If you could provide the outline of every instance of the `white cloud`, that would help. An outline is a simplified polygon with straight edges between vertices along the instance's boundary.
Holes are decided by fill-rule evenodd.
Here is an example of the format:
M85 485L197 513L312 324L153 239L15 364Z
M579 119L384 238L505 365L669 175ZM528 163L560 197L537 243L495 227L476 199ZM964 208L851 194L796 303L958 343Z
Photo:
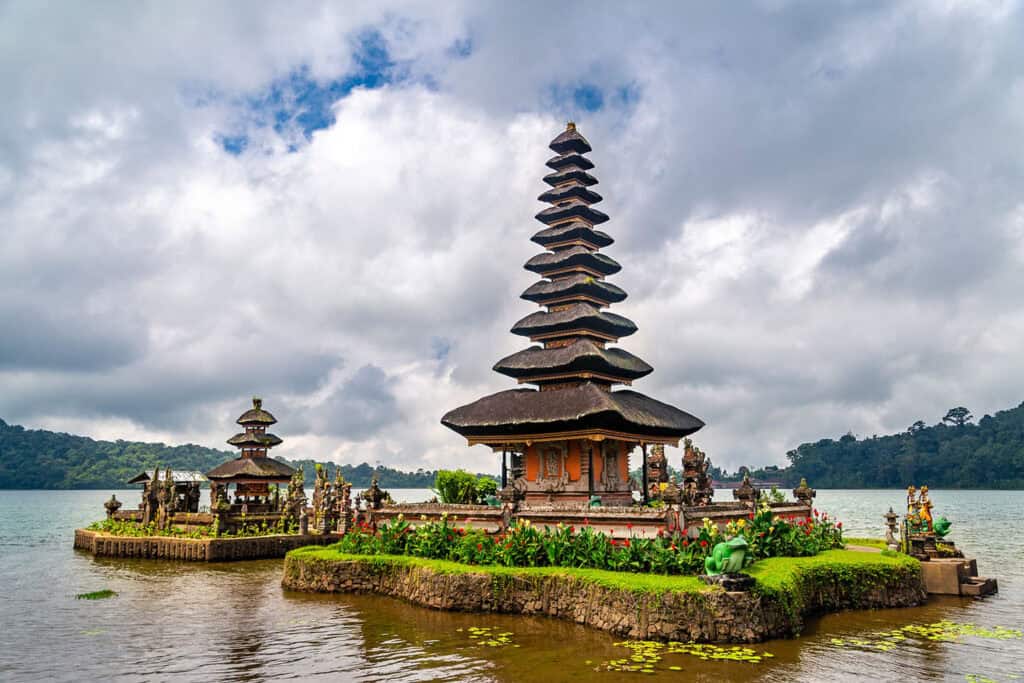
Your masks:
M1010 141L1022 139L1021 10L952 9L774 6L552 8L545 5L367 5L243 3L202 7L111 5L85 12L14 3L0 8L0 74L11 100L0 114L0 412L5 420L90 434L221 445L253 392L279 417L284 455L431 467L493 468L497 460L483 448L470 449L437 421L447 409L513 384L489 370L495 360L525 345L507 330L532 307L517 297L534 279L520 267L530 255L547 142L571 115L590 139L622 273L613 278L632 295L614 309L638 322L641 332L622 343L656 367L635 389L677 404L710 423L697 437L720 465L774 463L799 442L847 432L882 434L964 403L978 415L1019 403L1021 220L1022 161ZM358 36L378 30L405 80L373 90L357 89L332 105L335 122L289 153L295 132L248 125L249 145L240 157L226 153L217 140L246 116L244 99L302 68L323 84L351 72ZM571 101L573 88L600 88L606 106L592 113ZM472 46L467 56L449 50L457 40Z

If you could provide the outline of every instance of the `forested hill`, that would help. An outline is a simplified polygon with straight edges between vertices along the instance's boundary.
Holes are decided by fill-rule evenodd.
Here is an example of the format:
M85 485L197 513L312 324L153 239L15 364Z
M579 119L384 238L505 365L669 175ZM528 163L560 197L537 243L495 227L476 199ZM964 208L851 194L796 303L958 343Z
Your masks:
M815 488L902 488L912 484L926 484L931 488L969 488L1024 489L1024 402L1018 407L982 417L975 425L967 408L953 408L937 425L929 426L922 421L915 422L904 433L859 439L849 434L836 440L828 439L802 445L786 454L791 464L784 472L786 483L797 483L802 476Z
M174 470L195 470L206 472L227 460L237 457L237 453L194 445L170 446L158 443L96 441L90 438L42 430L27 430L0 420L0 489L68 489L85 488L124 489L126 480L147 469L170 467ZM342 465L342 475L356 487L367 487L375 470L383 488L427 488L433 486L435 471L406 472L385 467L374 468L364 463L358 466ZM278 458L291 465L304 468L307 485L311 484L315 460L290 461ZM328 468L332 474L335 466L331 464Z

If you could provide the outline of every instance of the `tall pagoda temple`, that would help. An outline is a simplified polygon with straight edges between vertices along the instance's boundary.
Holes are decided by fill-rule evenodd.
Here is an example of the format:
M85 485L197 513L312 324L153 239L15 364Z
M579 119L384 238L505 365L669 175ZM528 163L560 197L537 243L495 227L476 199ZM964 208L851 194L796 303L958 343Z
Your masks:
M256 396L252 400L252 408L244 412L236 421L245 429L226 441L241 450L239 457L220 465L206 474L211 483L211 503L216 504L220 487L235 484L235 504L269 504L270 483L287 484L295 471L292 467L268 456L269 450L282 443L282 438L267 432L267 428L277 422L276 418L262 407L262 400Z
M605 309L625 299L627 293L605 279L622 269L617 262L599 251L613 243L611 236L594 228L610 218L592 206L603 198L591 188L599 182L589 172L595 165L584 156L592 147L571 122L549 145L556 155L546 162L551 171L543 180L551 187L537 198L551 205L535 216L545 226L531 238L547 250L526 262L525 268L543 278L525 290L521 297L545 309L528 315L514 325L511 332L539 343L498 361L493 370L535 387L502 391L446 413L441 423L467 438L469 445L485 444L502 453L503 487L509 475L506 453L511 455L512 486L527 501L578 502L598 496L604 505L629 504L632 499L628 456L639 447L645 453L648 444L677 444L680 439L699 430L705 423L688 413L631 390L612 390L615 385L627 385L653 371L647 363L623 349L608 346L637 331L635 323Z

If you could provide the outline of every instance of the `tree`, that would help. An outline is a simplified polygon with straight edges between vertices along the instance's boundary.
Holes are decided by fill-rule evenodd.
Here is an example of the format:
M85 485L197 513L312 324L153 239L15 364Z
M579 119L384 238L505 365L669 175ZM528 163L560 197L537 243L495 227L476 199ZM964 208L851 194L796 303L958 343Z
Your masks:
M907 434L914 435L922 431L926 428L925 422L921 420L917 420L907 428Z
M942 422L952 424L958 427L962 427L970 422L973 418L969 410L962 406L951 408L942 419Z

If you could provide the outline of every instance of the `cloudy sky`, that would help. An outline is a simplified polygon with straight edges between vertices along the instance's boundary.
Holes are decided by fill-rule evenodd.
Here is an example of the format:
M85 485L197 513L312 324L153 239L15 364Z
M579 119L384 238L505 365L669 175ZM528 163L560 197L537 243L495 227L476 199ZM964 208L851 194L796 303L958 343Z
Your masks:
M613 280L632 295L615 309L641 328L622 345L655 366L634 388L694 413L709 424L696 438L719 466L778 463L799 443L851 431L862 436L900 430L919 418L931 423L960 403L979 415L1019 404L1024 393L1024 302L1024 8L1013 2L498 3L166 2L49 3L0 1L0 417L10 422L95 436L223 446L252 394L278 416L282 455L412 467L494 470L496 459L438 424L444 411L514 384L489 369L497 359L526 345L507 330L534 307L517 297L535 278L520 266L539 249L530 242L549 142L573 118L590 141L614 245L606 251L625 266Z

